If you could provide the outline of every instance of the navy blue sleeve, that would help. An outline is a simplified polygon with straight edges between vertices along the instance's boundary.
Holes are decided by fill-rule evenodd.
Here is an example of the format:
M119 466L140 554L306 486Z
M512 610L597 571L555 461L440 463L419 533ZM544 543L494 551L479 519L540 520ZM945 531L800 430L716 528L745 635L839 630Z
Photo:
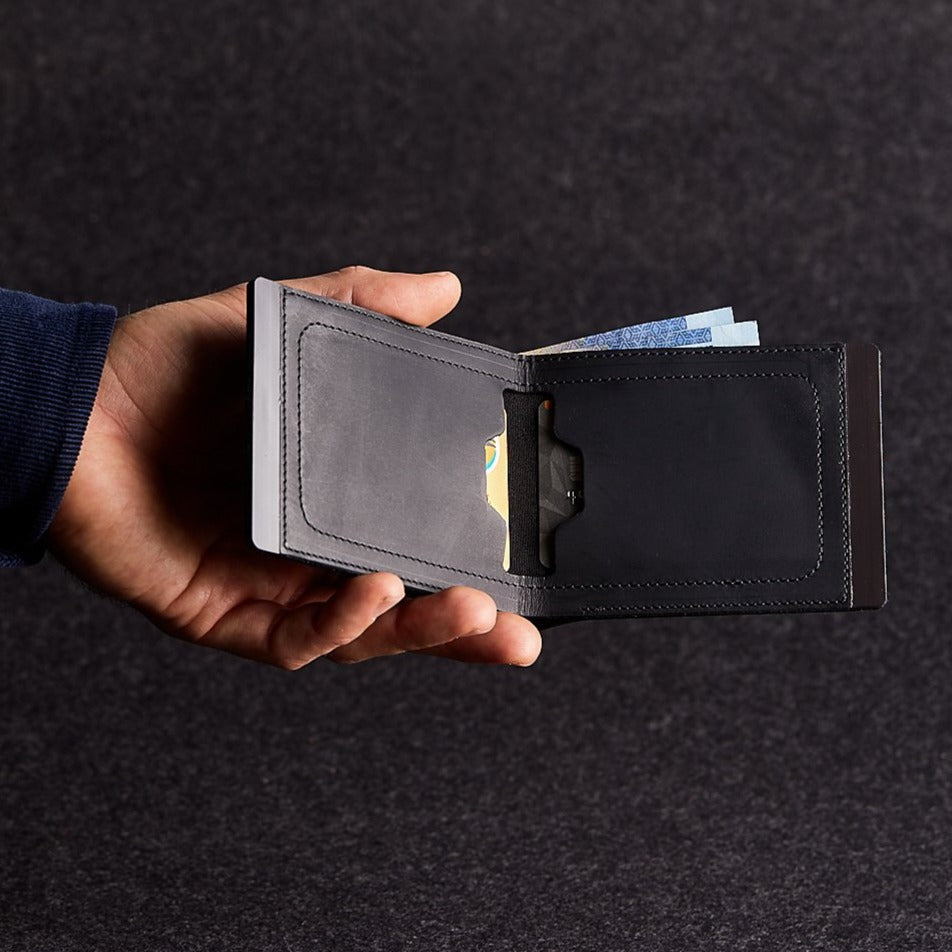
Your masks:
M62 304L28 294L0 289L0 567L37 563L44 553L43 537L62 499L77 457L99 383L116 316L114 307L88 303Z

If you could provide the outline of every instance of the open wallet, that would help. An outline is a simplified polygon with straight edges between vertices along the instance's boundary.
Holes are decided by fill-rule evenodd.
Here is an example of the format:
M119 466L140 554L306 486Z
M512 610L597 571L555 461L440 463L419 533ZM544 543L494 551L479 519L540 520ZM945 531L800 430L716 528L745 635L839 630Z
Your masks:
M418 593L464 584L490 593L500 610L515 611L545 625L587 618L840 610L881 607L886 599L879 351L872 344L604 351L522 356L257 278L249 287L252 412L252 540L262 550L353 572L391 571ZM506 460L488 457L505 435Z

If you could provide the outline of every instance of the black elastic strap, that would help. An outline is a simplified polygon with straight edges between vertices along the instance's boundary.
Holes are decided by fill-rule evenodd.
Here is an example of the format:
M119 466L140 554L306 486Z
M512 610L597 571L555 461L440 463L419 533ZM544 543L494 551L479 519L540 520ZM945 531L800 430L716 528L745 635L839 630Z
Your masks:
M539 558L539 486L538 463L538 408L545 395L538 393L523 393L506 389L504 396L507 424L510 555L509 572L518 575L541 576L547 573Z

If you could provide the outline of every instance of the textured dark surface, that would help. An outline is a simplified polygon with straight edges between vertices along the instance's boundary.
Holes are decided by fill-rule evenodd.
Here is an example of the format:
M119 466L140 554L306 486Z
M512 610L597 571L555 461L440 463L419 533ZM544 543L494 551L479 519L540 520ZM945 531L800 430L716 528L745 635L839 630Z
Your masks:
M952 232L952 6L943 2L660 3L422 2L292 6L280 3L135 5L111 1L93 5L3 4L0 283L57 298L105 299L125 311L264 273L280 278L353 263L458 270L467 290L448 330L517 349L591 329L730 303L776 344L870 337L884 348L891 604L880 613L575 625L549 633L540 663L530 671L467 668L416 656L343 669L319 663L293 676L167 640L128 610L87 593L53 564L0 574L0 946L5 950L750 950L940 950L952 947L952 653L949 646Z

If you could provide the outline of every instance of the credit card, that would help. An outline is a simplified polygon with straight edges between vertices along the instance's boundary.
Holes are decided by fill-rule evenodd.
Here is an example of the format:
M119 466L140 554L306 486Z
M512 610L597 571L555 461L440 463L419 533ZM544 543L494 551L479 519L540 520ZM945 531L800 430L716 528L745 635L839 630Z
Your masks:
M506 535L502 566L508 572L510 562L509 539L509 502L508 479L508 450L506 417L504 409L504 427L502 432L485 443L485 458L487 497L489 504L502 518L506 525Z

